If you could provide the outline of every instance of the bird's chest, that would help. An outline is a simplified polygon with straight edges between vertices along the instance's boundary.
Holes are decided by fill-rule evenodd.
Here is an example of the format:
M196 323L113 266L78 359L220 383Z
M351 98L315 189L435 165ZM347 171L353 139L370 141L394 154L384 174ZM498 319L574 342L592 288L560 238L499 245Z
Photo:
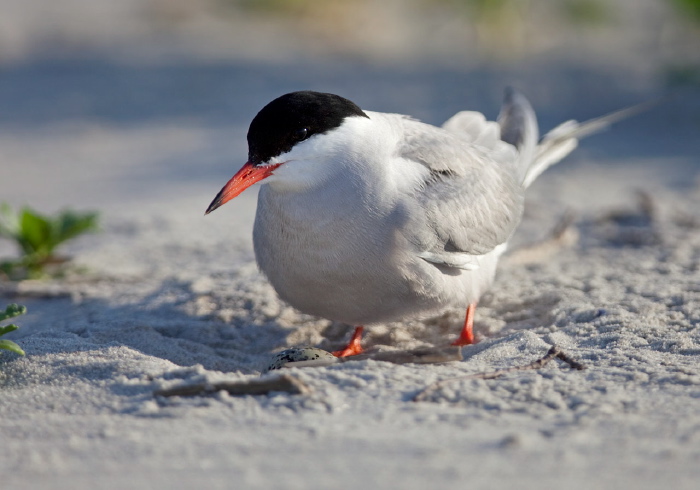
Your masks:
M343 321L359 320L348 305L367 305L378 300L387 290L400 290L402 281L396 261L396 227L389 213L374 209L369 211L345 196L307 196L302 200L272 194L263 187L260 191L254 231L254 246L258 264L282 298L303 311ZM364 209L361 214L356 209Z
M254 243L257 260L268 277L281 276L300 279L306 276L319 277L320 273L332 278L347 272L347 266L358 265L367 260L376 260L381 253L381 245L388 239L383 217L378 213L356 212L362 205L350 196L335 195L331 193L307 194L301 197L294 195L279 195L264 187L260 191L254 229Z

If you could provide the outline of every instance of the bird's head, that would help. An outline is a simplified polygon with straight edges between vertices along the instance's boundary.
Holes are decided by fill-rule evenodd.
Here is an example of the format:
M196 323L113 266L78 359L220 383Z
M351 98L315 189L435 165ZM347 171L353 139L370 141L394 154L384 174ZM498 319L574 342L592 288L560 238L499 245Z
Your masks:
M284 95L267 104L252 120L247 136L249 151L247 163L233 176L217 195L207 209L206 215L235 197L252 185L266 179L266 183L278 183L289 188L304 188L324 179L331 171L326 157L333 152L341 137L334 138L326 136L342 125L349 118L369 118L355 103L334 94L306 91L300 91Z

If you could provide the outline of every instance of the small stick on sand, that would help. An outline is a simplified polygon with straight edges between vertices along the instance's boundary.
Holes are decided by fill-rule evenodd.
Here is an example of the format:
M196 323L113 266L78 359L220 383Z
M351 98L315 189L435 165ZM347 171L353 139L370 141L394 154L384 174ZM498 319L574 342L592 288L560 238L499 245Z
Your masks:
M585 365L572 359L561 350L558 346L554 345L550 349L545 356L529 364L522 366L518 366L486 373L478 373L457 377L447 379L436 382L428 386L413 397L414 402L426 401L427 397L443 386L457 380L478 379L488 380L497 378L514 371L533 370L540 369L547 365L550 361L556 358L566 363L573 369L578 370L582 370L586 369Z
M153 395L166 397L177 396L196 396L209 394L223 390L234 396L239 395L260 395L267 394L271 392L286 392L292 394L307 394L312 391L308 386L293 376L286 374L282 374L273 377L255 378L239 381L229 381L213 383L186 384L167 389L155 391Z
M553 346L550 352L554 349L558 349L556 356L558 359L568 364L572 369L577 370L585 370L587 366L575 360L570 357L556 346Z

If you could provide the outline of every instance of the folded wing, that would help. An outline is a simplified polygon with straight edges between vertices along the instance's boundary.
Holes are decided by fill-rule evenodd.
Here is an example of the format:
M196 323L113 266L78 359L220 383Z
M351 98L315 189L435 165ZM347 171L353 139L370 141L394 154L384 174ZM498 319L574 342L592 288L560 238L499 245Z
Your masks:
M478 260L468 257L485 254L507 241L520 220L523 207L523 189L514 170L518 154L513 146L500 140L497 125L475 116L471 122L471 130L464 138L447 130L407 120L399 157L422 164L426 169L425 177L415 192L415 199L418 209L411 214L420 216L420 223L416 223L416 234L423 249L420 256L429 262L468 270L478 267Z

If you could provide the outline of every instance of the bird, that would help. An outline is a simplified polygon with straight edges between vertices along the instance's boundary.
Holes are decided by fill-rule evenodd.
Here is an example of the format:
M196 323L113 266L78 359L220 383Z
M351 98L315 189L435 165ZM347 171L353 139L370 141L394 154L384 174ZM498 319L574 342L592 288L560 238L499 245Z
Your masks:
M265 105L251 121L247 135L248 161L223 187L206 210L207 215L255 184L260 183L253 234L256 262L281 299L304 313L355 326L349 345L332 353L340 358L362 353L361 337L365 326L408 319L436 316L449 309L462 308L467 311L459 337L451 344L461 346L475 343L473 324L477 302L493 283L497 265L522 217L526 190L542 172L575 150L579 139L600 130L640 109L634 106L582 123L569 119L540 138L536 115L525 95L508 86L497 120L491 121L477 111L459 111L439 128L405 115L364 110L346 98L330 93L300 91L284 94Z

